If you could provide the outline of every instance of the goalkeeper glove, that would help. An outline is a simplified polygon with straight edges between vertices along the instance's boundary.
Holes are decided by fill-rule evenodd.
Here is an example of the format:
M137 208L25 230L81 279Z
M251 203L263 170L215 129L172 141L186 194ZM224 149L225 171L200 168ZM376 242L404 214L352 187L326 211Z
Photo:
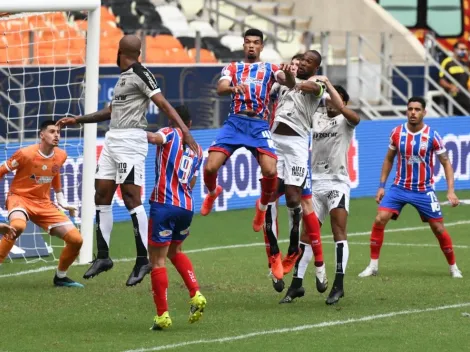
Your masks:
M75 217L77 211L77 207L73 206L74 205L69 205L64 196L63 192L57 192L59 193L55 193L57 202L60 207L66 210L68 210L71 217Z

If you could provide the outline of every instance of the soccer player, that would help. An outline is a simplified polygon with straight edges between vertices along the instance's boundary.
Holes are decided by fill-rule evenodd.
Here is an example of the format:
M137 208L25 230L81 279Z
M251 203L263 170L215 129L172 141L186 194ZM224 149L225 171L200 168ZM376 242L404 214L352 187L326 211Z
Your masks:
M281 84L293 88L295 84L295 79L291 73L289 65L284 65L280 68L276 65L268 63L260 62L260 54L263 49L263 33L256 29L248 29L244 34L244 47L245 57L244 62L232 63L223 68L221 77L218 83L217 90L218 96L231 95L232 101L229 115L209 150L209 157L204 169L204 182L208 191L201 208L201 215L208 215L211 211L215 201L222 191L222 187L217 184L217 173L220 168L236 149L243 147L247 148L256 156L260 166L262 175L261 186L261 196L256 205L256 212L253 222L253 230L259 232L263 226L267 205L277 186L276 163L276 157L274 145L269 128L268 118L270 117L268 106L270 98L269 93L276 80Z
M277 171L281 187L285 195L289 214L290 240L287 256L281 261L281 254L277 245L277 240L273 235L273 231L265 231L269 241L271 270L275 280L281 280L285 274L291 271L301 253L299 246L299 232L302 215L301 199L303 188L307 175L309 155L309 141L313 115L319 105L324 89L323 85L317 83L313 76L321 63L321 56L318 52L313 50L305 53L301 59L296 78L297 87L294 91L284 87L280 89L278 106L272 128L274 141L276 145L276 151L278 156ZM309 229L308 233L312 233L316 227L319 233L319 224L314 212L310 212L305 218L305 226ZM272 223L272 215L267 213L266 224Z
M53 280L54 286L71 287L83 287L83 285L67 277L67 271L79 254L82 244L82 237L80 233L67 216L54 205L50 198L51 185L54 190L57 203L63 209L68 210L71 216L75 216L76 207L68 204L64 196L61 185L60 170L67 158L66 152L58 147L60 132L54 121L44 121L40 128L40 143L19 149L0 168L0 178L11 172L16 171L7 197L6 204L10 226L0 242L0 263L2 263L12 248L16 239L25 231L28 219L51 235L58 237L65 241L65 246L60 256L58 266Z
M346 227L349 210L350 190L350 182L348 173L347 156L348 149L353 136L355 127L359 124L361 118L354 112L346 107L350 97L342 86L333 86L326 76L315 77L324 83L330 95L340 94L341 102L332 98L326 100L326 113L315 113L313 125L311 163L313 209L322 225L329 213L335 246L336 273L332 289L325 303L329 305L337 303L344 294L343 282L349 255ZM318 234L317 242L313 242L311 238L313 251L306 251L296 264L295 275L285 297L280 303L288 303L298 297L302 297L305 291L302 285L307 266L315 253L316 280L318 290L319 268L324 267L320 237ZM309 240L309 236L304 232L301 239L303 243Z
M199 286L190 260L182 251L182 244L189 234L189 230L194 212L194 204L192 196L192 192L203 157L202 147L198 147L197 154L184 143L182 131L170 125L170 127L161 129L155 133L148 133L149 142L157 145L155 174L156 174L155 186L150 198L149 243L149 251L152 267L151 278L154 301L157 311L152 329L159 330L171 326L172 322L168 312L167 294L168 284L168 278L166 266L166 257L168 257L183 279L188 289L190 296L190 307L189 322L194 323L201 318L207 300L199 291ZM177 107L177 111L189 129L191 125L191 119L185 107Z
M56 123L60 126L89 123L93 123L110 120L110 129L106 134L104 145L99 159L95 178L96 236L98 254L91 266L84 275L85 280L91 278L102 272L110 270L113 266L113 262L109 256L109 244L113 225L112 202L117 186L120 186L125 205L128 210L132 220L134 231L137 255L135 265L126 283L127 286L133 286L141 282L151 269L148 261L147 244L148 221L146 213L141 200L141 190L145 161L148 150L147 134L144 130L147 126L146 113L150 101L156 104L182 131L184 140L192 149L197 150L197 146L188 129L176 112L164 97L152 73L138 61L141 50L141 42L139 38L133 35L126 35L120 41L117 56L117 64L121 71L121 75L115 87L113 100L111 106L94 113L76 118L72 117L63 118Z
M366 277L378 274L378 262L386 225L390 219L396 220L405 204L409 204L415 207L424 222L428 222L432 231L437 239L449 265L450 273L453 278L462 278L462 274L457 267L451 239L443 223L443 217L438 199L434 191L433 168L433 153L437 156L443 167L448 186L447 199L453 207L459 205L459 200L454 191L454 173L442 140L437 131L425 124L423 120L426 113L426 104L424 99L420 97L413 97L408 100L407 109L407 122L395 128L391 133L389 148L383 163L379 186L376 196L376 202L380 205L372 228L370 243L371 262L358 277ZM395 180L387 193L385 193L385 185L396 156L398 156Z

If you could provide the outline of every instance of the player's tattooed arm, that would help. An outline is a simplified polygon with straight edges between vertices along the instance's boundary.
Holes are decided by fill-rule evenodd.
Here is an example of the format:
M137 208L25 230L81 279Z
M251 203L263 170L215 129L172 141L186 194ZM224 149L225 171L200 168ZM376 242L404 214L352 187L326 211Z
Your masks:
M454 173L453 168L446 151L437 154L437 155L443 167L447 183L447 198L451 205L454 207L458 205L460 201L455 193L454 186Z
M111 119L111 108L112 107L108 106L94 113L78 117L65 117L57 121L56 125L60 128L70 125L101 122L106 121Z

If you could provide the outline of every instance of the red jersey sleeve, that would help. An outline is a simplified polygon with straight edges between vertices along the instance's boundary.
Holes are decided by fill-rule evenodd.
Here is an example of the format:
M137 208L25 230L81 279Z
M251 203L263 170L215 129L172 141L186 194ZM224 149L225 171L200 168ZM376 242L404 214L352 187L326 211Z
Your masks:
M166 144L171 141L174 137L175 133L176 133L174 128L166 127L157 131L157 132L163 139L163 144Z
M439 132L434 131L433 139L432 143L433 147L433 151L437 154L435 155L439 155L446 152L446 149L443 141L441 137L438 133Z
M272 71L271 72L271 79L272 79L277 82L277 78L278 74L282 72L282 70L280 70L280 66L275 64L271 64Z
M228 80L232 82L234 79L236 72L236 68L234 63L232 62L224 67L221 72L221 75L220 80Z
M390 135L389 142L389 148L392 150L397 150L399 141L399 128L394 128L396 129L393 129Z

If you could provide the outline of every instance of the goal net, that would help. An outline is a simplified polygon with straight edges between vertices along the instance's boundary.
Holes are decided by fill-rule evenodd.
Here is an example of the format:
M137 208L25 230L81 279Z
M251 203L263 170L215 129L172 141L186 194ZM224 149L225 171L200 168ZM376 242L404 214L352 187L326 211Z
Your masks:
M18 149L39 142L39 131L41 123L47 120L57 120L65 116L78 116L85 114L85 75L88 83L87 46L86 42L87 34L86 20L73 21L73 13L68 11L4 13L0 2L0 148L1 163L5 161ZM68 158L61 170L62 189L68 202L78 207L79 211L76 217L71 219L79 228L82 223L83 214L93 212L93 203L82 206L82 197L84 174L84 150L85 132L82 127L64 129L61 133L59 147L67 151ZM62 240L50 236L33 223L29 222L26 231L20 236L6 261L36 262L41 261L47 262L56 260L64 244ZM0 183L0 211L4 222L8 222L5 202L14 174L8 174ZM87 255L81 254L82 262L91 258L91 248L87 245ZM92 128L88 139L97 140ZM89 227L85 230L88 236L93 232ZM51 189L51 199L55 202L55 197ZM89 164L94 165L95 160L90 160ZM95 87L97 92L97 73ZM88 104L89 111L93 104Z

